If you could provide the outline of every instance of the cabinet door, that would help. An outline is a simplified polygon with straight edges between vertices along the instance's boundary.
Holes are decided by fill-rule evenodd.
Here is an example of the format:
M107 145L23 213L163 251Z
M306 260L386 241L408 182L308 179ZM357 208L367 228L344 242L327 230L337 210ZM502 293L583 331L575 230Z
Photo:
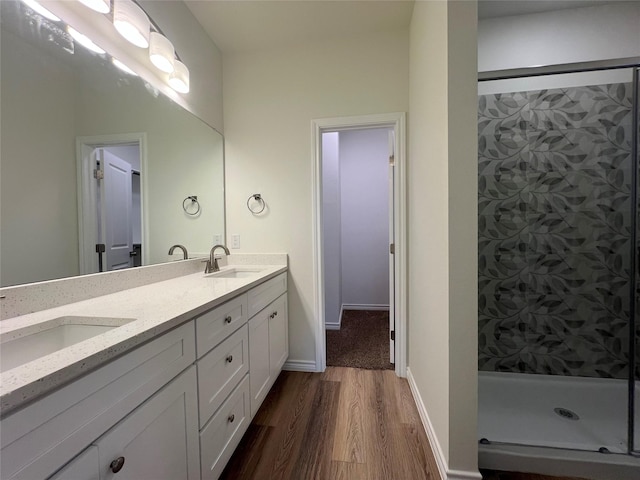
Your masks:
M80 454L50 478L47 480L100 480L99 469L99 457L97 447L92 445Z
M288 356L288 323L287 300L287 294L284 294L271 304L269 308L271 312L269 315L269 342L270 364L270 372L273 382L277 378Z
M269 317L272 312L268 308L255 315L249 322L249 361L251 404L251 417L253 417L267 394L272 382L270 364L269 341Z
M100 460L100 480L116 479L155 480L159 479L184 480L199 480L199 449L196 387L196 370L192 366L119 423L96 442Z

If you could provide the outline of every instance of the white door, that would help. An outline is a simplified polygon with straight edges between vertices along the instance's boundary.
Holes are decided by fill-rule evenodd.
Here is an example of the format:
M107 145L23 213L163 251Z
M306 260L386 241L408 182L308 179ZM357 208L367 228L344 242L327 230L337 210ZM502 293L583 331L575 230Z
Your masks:
M132 203L132 168L130 164L106 150L102 150L102 159L104 176L101 189L102 236L105 247L106 261L105 270L109 271L133 267L133 260L130 254L133 250Z
M394 130L389 131L389 186L388 190L389 202L389 298L389 331L390 353L390 363L395 363L395 257L393 252L395 247L394 210L394 204L395 148L395 139Z

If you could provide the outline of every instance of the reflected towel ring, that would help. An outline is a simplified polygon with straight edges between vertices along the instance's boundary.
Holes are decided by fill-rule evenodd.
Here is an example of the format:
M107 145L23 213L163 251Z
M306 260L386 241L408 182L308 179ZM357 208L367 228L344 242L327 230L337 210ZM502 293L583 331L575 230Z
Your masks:
M195 216L199 214L201 210L200 204L199 204L197 196L189 196L184 199L183 204L183 209L187 215L191 216ZM194 203L196 208L195 212L191 211L191 213L188 209L189 205L193 206ZM191 201L191 204L187 204L188 201Z
M256 215L261 213L265 210L266 204L264 200L261 196L261 194L252 194L247 200L247 207L252 214ZM253 209L250 203L252 199L257 202L260 207L260 208Z

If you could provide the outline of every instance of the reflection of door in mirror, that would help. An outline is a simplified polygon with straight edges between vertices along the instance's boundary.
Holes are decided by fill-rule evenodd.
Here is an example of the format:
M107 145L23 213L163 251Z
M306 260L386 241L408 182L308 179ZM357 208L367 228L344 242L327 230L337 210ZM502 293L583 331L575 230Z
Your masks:
M81 188L80 223L81 267L82 274L123 269L141 265L143 244L141 174L141 152L143 136L134 134L103 137L82 137L78 139L78 157Z

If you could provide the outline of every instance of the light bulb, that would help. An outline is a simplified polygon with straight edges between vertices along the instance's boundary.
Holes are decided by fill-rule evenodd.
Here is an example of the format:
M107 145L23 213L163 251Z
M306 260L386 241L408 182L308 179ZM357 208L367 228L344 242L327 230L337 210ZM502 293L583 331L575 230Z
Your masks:
M187 67L181 62L175 59L174 66L174 71L170 74L169 81L169 85L176 91L180 93L189 93L189 71Z
M155 32L150 32L149 55L151 62L160 70L167 73L171 73L174 69L175 53L172 43L165 37L159 33Z
M137 5L130 0L115 0L114 5L114 14L113 23L118 32L126 39L133 44L141 48L146 48L149 46L150 20L144 11Z

